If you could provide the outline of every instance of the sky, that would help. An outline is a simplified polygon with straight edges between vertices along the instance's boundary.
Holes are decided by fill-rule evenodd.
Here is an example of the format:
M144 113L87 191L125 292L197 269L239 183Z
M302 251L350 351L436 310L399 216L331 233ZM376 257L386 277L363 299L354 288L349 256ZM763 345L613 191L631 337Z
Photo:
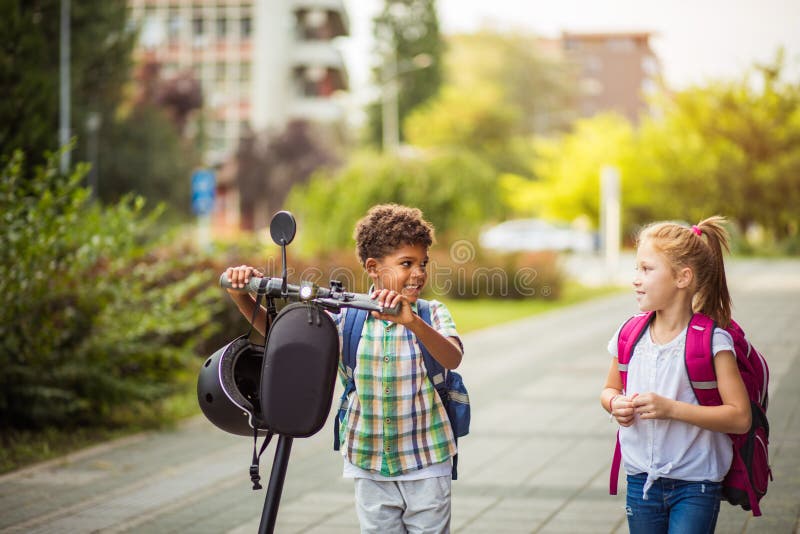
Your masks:
M441 30L446 34L476 31L485 27L510 31L526 31L547 37L557 37L564 31L649 31L654 33L651 46L660 59L667 84L675 90L721 78L726 79L740 77L755 61L764 62L771 60L780 45L785 48L791 79L800 82L800 0L437 0L437 6ZM371 20L383 4L383 0L345 0L351 26L351 35L343 49L348 66L354 96L368 92L372 51Z

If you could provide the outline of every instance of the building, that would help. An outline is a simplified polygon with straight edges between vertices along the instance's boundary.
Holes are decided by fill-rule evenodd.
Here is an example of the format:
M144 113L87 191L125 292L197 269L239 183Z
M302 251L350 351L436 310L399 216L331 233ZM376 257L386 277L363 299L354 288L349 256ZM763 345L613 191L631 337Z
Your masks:
M575 65L578 79L578 92L577 111L579 116L587 117L603 111L617 111L637 125L641 113L648 111L647 97L658 89L662 77L660 62L650 46L651 32L581 33L562 32L561 42L564 57Z
M202 118L207 164L220 165L234 153L241 137L250 130L281 129L290 119L306 119L314 122L335 123L344 120L343 106L336 94L348 88L347 72L335 39L349 34L349 24L342 0L128 0L133 21L141 28L137 56L151 58L161 63L164 77L191 70L201 84L204 98Z

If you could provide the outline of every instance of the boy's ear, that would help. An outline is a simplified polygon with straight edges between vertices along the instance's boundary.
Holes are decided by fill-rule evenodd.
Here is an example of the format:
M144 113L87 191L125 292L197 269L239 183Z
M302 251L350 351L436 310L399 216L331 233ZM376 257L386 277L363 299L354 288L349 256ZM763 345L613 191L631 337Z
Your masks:
M377 271L378 263L375 258L366 258L364 265L365 269L370 277L374 279L377 277Z

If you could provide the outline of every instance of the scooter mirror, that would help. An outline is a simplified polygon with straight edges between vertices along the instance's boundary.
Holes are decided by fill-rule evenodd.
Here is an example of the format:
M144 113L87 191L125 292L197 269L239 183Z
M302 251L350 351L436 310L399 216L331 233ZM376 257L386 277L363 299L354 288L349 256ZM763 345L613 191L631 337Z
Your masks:
M270 224L270 234L273 241L277 244L283 246L288 245L294 239L296 231L296 223L295 219L291 213L287 211L278 211L273 217Z

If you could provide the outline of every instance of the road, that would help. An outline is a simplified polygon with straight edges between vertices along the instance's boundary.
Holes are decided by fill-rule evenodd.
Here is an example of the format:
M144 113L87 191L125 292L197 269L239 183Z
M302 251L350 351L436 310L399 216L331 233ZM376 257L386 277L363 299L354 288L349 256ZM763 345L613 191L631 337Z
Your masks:
M609 362L604 346L620 322L635 311L633 296L625 293L465 335L466 357L461 369L470 392L473 414L471 434L460 441L459 480L453 483L453 531L458 533L553 532L607 533L626 532L623 496L608 496L607 485L615 428L597 401ZM264 491L252 492L248 474L253 440L227 435L199 416L170 431L138 434L0 477L0 531L34 533L137 532L256 533L264 500ZM734 314L754 344L766 355L772 372L770 386L771 460L775 479L762 503L762 519L723 503L717 532L797 533L800 514L800 296L800 262L753 260L733 264L729 275L735 307ZM332 432L330 424L312 438L295 440L275 532L337 533L358 531L352 496L352 482L341 478L341 459L331 450ZM266 486L273 448L269 449L261 463L262 483Z

